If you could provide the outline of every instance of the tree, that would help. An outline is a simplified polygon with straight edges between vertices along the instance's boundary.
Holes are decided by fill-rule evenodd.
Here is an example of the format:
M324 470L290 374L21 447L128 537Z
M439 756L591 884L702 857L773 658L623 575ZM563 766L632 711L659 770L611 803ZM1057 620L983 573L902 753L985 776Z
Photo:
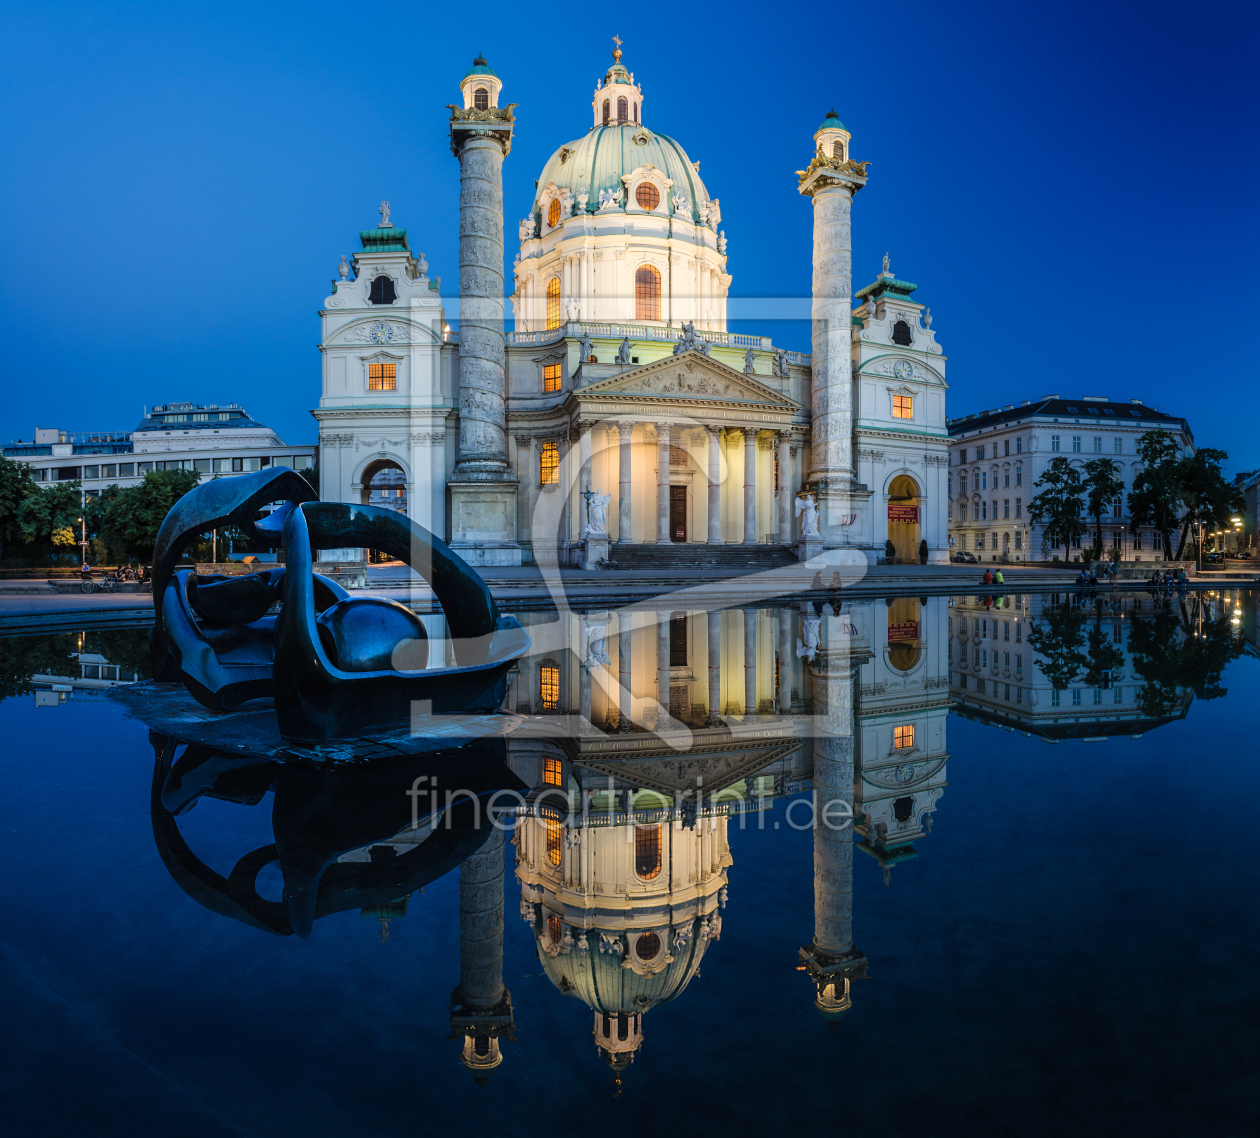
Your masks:
M28 694L33 691L32 678L36 674L66 676L77 671L77 662L74 654L78 649L78 639L74 634L57 634L44 636L0 638L0 700Z
M195 471L169 470L148 473L139 485L122 489L111 487L91 503L90 519L96 532L112 546L121 548L127 556L135 556L143 560L151 560L158 531L162 522L176 502L198 484L201 475Z
M1107 505L1122 493L1124 486L1117 464L1109 458L1100 458L1086 462L1084 484L1088 514L1095 520L1094 559L1101 559L1103 545L1101 519Z
M1070 560L1070 545L1084 534L1088 528L1082 516L1083 505L1081 496L1084 485L1079 471L1063 455L1052 459L1049 465L1034 485L1045 489L1029 501L1029 516L1032 521L1043 526L1044 538L1052 547L1062 544L1065 550L1065 560Z
M1128 496L1131 533L1136 535L1141 525L1152 525L1160 534L1166 560L1172 560L1171 534L1178 522L1178 513L1182 504L1180 447L1177 441L1167 430L1152 430L1138 437L1136 448L1144 467L1134 478L1133 489Z
M29 465L0 456L0 559L3 558L4 544L23 540L19 517L20 508L27 497L39 491L33 480Z
M1180 461L1178 473L1182 501L1186 507L1176 557L1181 560L1192 525L1201 522L1206 528L1213 529L1226 526L1235 512L1242 510L1245 504L1241 490L1226 479L1221 470L1221 464L1229 458L1227 452L1212 448L1203 448Z
M1027 639L1032 650L1044 659L1039 666L1055 690L1061 691L1067 688L1081 671L1090 664L1082 649L1084 642L1082 632L1087 619L1086 614L1074 605L1068 603L1061 606L1049 606L1044 609L1039 620L1029 628Z
M316 495L319 495L319 472L317 467L313 466L309 466L296 472L309 483Z
M79 539L80 519L83 515L81 484L78 480L57 483L57 484L27 496L18 508L18 519L23 539L28 542L47 542L56 547L73 547Z

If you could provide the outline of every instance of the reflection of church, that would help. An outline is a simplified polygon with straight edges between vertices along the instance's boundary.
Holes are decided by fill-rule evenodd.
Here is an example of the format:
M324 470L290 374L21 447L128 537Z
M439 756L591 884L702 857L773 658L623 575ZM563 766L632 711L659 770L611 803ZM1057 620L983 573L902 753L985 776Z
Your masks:
M587 492L610 495L606 532L618 558L644 562L654 545L738 546L745 560L760 546L794 547L801 532L792 501L808 489L820 504L823 545L855 547L880 557L891 540L898 558L947 560L944 358L926 310L912 299L916 286L884 270L855 294L851 288L851 200L866 183L866 166L849 158L850 132L832 111L816 130L796 190L811 201L814 219L812 355L778 349L769 337L727 332L731 269L721 207L679 142L645 125L643 88L620 61L620 49L592 98L590 127L547 159L528 212L512 230L519 244L510 282L503 280L502 168L516 127L512 106L500 106L501 80L480 57L461 82L463 105L452 107L451 142L461 177L459 332L450 332L440 286L407 230L389 220L360 232L360 250L343 263L322 308L323 387L319 405L321 493L328 500L399 504L475 564L591 563L602 544L588 541ZM504 335L505 296L510 293L516 331Z

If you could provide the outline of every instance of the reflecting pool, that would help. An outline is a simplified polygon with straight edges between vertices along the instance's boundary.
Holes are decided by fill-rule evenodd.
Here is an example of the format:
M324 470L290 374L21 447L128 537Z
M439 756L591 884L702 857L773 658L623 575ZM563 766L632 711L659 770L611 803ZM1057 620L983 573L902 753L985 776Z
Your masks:
M147 628L0 640L5 928L0 943L6 1134L404 1136L442 1125L542 1133L589 1125L612 1136L681 1127L692 1133L1254 1134L1259 870L1250 849L1260 791L1252 729L1259 691L1255 593L1228 590L1166 601L1132 594L917 597L691 611L643 604L602 611L518 614L531 639L497 715L426 715L323 746L292 745L262 732L258 705L222 717L199 712L177 689L148 684ZM422 616L438 659L450 639L440 614Z

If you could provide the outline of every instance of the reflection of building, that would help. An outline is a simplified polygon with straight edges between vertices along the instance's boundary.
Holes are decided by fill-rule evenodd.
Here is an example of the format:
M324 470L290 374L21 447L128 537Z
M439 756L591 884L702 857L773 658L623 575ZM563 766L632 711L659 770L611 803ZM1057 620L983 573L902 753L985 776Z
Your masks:
M1081 611L1072 607L1070 594L956 597L949 619L949 660L952 696L961 715L1041 736L1050 742L1140 734L1186 714L1194 693L1180 689L1166 715L1153 716L1141 706L1144 680L1134 669L1128 640L1133 617L1149 616L1156 602L1127 594L1101 600ZM1030 630L1034 638L1041 632L1047 652L1035 651L1036 639L1030 644ZM1114 660L1107 677L1102 675L1103 652ZM1091 675L1091 659L1099 675Z
M516 125L512 105L500 105L502 81L480 56L460 82L462 105L451 108L451 146L461 165L460 329L449 331L439 285L405 229L393 226L386 202L379 227L359 231L360 249L339 271L322 309L323 384L318 410L324 497L358 503L374 492L381 470L394 470L407 494L409 516L438 532L475 565L584 560L588 491L610 494L606 531L622 557L650 557L636 546L711 545L792 545L800 534L792 500L805 487L821 498L823 543L882 554L888 537L902 559L915 559L923 539L932 558L944 560L944 357L924 308L909 299L915 287L886 270L852 302L850 217L853 195L866 184L865 166L850 159L850 134L833 111L812 134L809 166L797 180L815 215L813 355L777 349L769 337L727 332L728 256L720 205L679 142L646 126L643 88L621 62L620 50L595 92L582 134L556 149L542 169L533 200L507 240L519 244L510 282L503 281L502 171ZM512 300L515 331L503 331L503 296Z
M55 707L70 702L90 701L103 698L106 691L121 684L133 683L145 678L132 668L110 663L106 657L98 653L87 651L80 651L71 655L74 665L66 675L38 673L31 675L35 707Z
M1056 395L950 420L951 464L948 483L950 544L957 550L975 550L982 561L1060 559L1066 551L1046 544L1041 527L1032 525L1027 514L1028 501L1038 493L1035 484L1055 457L1064 456L1078 469L1093 458L1110 457L1119 469L1127 490L1105 511L1103 535L1105 550L1125 560L1163 560L1163 552L1157 532L1147 529L1134 536L1128 533L1127 494L1142 463L1135 448L1139 435L1158 429L1170 430L1187 453L1194 449L1193 437L1186 420L1145 406L1140 400L1118 401L1100 397L1065 398ZM1091 544L1092 529L1082 540Z
M255 421L237 404L170 403L147 408L143 420L130 432L71 433L55 429L36 428L32 442L5 446L4 456L30 464L34 480L39 484L80 479L89 498L111 484L125 487L138 484L147 473L157 470L180 469L201 472L203 479L255 471L277 465L305 469L314 464L314 446L287 446L269 427Z

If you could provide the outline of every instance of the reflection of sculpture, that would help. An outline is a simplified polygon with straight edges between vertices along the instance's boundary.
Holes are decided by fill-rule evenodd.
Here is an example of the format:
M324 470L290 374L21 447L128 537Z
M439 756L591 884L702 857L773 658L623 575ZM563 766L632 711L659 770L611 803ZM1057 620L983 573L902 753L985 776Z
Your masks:
M607 511L612 495L596 491L588 494L588 533L597 534L602 534L606 532L607 518Z
M819 648L821 618L813 618L805 617L803 621L803 640L798 637L796 654L798 658L804 658L812 662Z
M801 520L801 537L820 536L819 525L819 514L812 494L807 494L797 498L796 502L795 513Z
M514 618L500 615L483 580L439 539L394 510L316 501L308 482L292 470L277 468L199 484L174 506L158 531L153 570L155 619L150 643L155 681L181 682L200 703L219 712L251 699L272 696L281 734L317 742L372 723L408 715L415 700L431 701L432 711L493 711L501 702L510 665L528 648L529 638ZM457 667L428 667L427 639L422 621L402 605L373 598L351 598L340 587L312 571L312 550L349 547L378 548L409 564L432 585L450 626ZM240 526L251 538L285 551L286 566L244 578L203 577L174 567L185 547L202 532L232 524ZM279 500L285 503L271 515L255 521L260 506ZM279 616L267 612L282 599Z

